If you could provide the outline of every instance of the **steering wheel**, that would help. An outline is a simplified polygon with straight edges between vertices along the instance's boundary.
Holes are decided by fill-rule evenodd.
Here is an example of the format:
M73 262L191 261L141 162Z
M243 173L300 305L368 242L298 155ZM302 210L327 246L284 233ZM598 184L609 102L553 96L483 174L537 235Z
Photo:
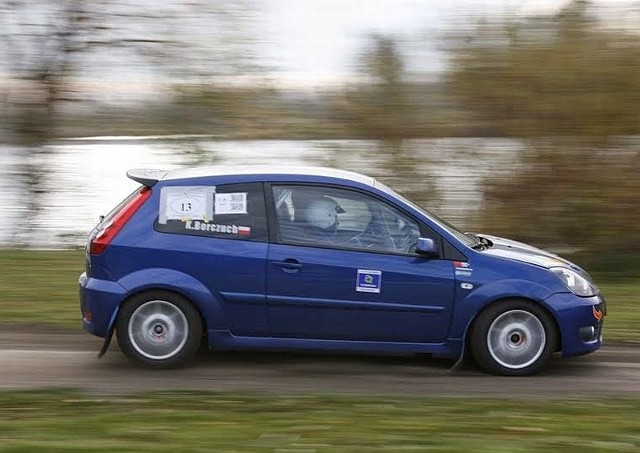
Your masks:
M345 244L353 245L360 248L376 248L389 251L397 251L396 246L390 235L385 233L385 226L379 222L372 220L368 224L366 229L345 242Z
M417 243L418 238L420 237L420 233L409 226L405 226L402 230L400 235L396 235L396 236L392 238L394 244L397 251L407 253L414 253L416 249Z

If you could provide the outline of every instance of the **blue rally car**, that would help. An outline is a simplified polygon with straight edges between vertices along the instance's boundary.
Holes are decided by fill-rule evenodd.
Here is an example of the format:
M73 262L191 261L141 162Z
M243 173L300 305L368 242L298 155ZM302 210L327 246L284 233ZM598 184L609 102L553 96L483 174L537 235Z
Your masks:
M605 301L583 269L555 255L521 243L487 235L464 233L370 177L345 171L310 167L212 167L169 171L132 169L127 175L142 185L99 223L87 238L86 271L80 278L80 304L85 330L104 339L103 354L114 332L125 355L139 363L156 368L177 367L192 357L205 337L210 348L271 348L430 353L459 359L466 350L486 372L505 375L528 375L539 371L556 351L568 357L592 352L600 348Z

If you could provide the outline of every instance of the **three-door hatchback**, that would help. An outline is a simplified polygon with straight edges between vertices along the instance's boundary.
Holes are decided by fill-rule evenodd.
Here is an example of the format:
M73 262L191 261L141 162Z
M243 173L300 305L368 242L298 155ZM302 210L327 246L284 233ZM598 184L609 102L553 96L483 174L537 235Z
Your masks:
M482 234L463 233L436 216L416 206L373 178L345 171L310 167L212 167L169 171L131 170L127 175L142 185L99 223L87 238L86 271L80 278L80 301L84 329L105 339L103 354L115 330L122 352L135 361L154 367L175 367L191 358L205 337L210 348L279 348L429 353L460 359L466 350L486 372L508 375L528 375L540 370L557 350L568 356L590 353L600 347L605 301L589 277L581 268L555 255L521 243Z

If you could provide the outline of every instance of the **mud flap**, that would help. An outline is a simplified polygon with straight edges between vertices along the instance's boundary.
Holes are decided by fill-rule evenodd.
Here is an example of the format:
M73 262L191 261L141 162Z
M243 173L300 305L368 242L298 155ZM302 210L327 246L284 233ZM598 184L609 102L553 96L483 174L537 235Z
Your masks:
M453 373L461 368L462 368L465 363L467 357L465 354L467 348L466 345L466 335L465 335L462 342L460 354L457 360L456 361L448 371L451 373Z
M107 351L108 349L114 333L117 319L117 316L119 312L120 306L117 306L113 313L110 321L108 330L106 335L101 349L98 354L97 358L101 358Z

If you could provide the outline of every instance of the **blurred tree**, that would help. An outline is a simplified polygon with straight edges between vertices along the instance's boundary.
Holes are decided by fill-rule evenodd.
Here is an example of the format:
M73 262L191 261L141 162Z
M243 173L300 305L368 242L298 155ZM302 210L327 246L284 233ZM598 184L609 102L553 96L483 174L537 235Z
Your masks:
M2 120L5 125L5 134L22 146L17 147L19 162L17 173L26 188L25 205L26 216L23 228L15 233L18 246L30 243L30 234L41 206L41 197L46 191L42 181L47 170L44 164L44 156L52 150L44 146L52 137L59 111L58 107L72 90L68 84L75 56L80 49L80 39L86 18L83 1L68 1L55 4L36 2L7 1L0 6L0 35L2 68L5 78L3 85L4 91L2 98Z
M383 180L416 202L433 208L437 206L439 198L431 176L427 170L429 155L417 155L406 146L405 139L426 135L424 125L429 123L420 109L425 88L422 84L408 83L404 60L396 40L389 36L375 34L370 37L370 45L359 59L360 81L356 86L347 87L344 97L336 102L336 113L346 125L347 133L358 138L375 140L378 145L378 158L383 162L378 166L369 166L365 171ZM408 183L406 175L420 176L421 184ZM365 162L372 163L374 159L365 157Z
M413 120L410 100L407 93L408 89L403 58L394 39L388 36L378 35L372 35L370 47L361 55L359 63L361 83L354 87L348 87L343 101L338 106L338 113L357 137L387 141L398 140L411 136L409 130Z
M201 0L169 0L156 5L142 0L125 1L119 0L62 0L54 2L49 0L7 0L0 4L0 72L3 76L2 113L8 134L20 142L49 141L69 110L69 101L88 101L95 103L97 98L107 99L110 94L98 91L135 81L147 82L158 90L174 83L209 84L222 80L228 84L239 74L244 75L259 70L253 50L254 43L248 31L253 27L250 0L221 1Z
M97 98L108 96L103 92L91 91L91 86L105 87L129 79L164 81L178 77L182 80L202 80L214 74L228 74L239 68L246 71L252 60L246 52L239 52L239 43L246 43L234 31L243 30L239 18L246 12L245 1L171 0L157 5L142 1L97 0L90 2L83 0L6 0L0 4L0 84L3 91L0 97L0 118L5 138L19 144L16 148L20 162L18 174L26 188L26 212L24 240L29 241L29 227L34 225L45 191L45 157L55 149L49 146L52 139L65 135L64 125L66 117L96 111Z
M518 22L482 24L454 48L451 69L447 78L449 89L471 117L474 131L487 136L543 137L562 135L579 136L608 136L640 133L640 34L602 28L590 13L588 2L579 0L571 3L556 16L531 18Z
M640 252L640 242L628 239L640 235L640 204L636 198L640 185L638 177L640 118L640 34L603 28L591 13L589 1L576 0L552 18L530 18L520 21L480 25L475 34L460 42L453 52L452 64L447 80L449 90L457 99L473 125L467 132L488 136L510 136L524 138L527 144L519 165L507 174L494 175L485 181L485 206L480 221L482 228L544 245L554 245L572 249L587 249L593 252Z
M640 242L634 239L640 235L640 202L636 196L640 191L640 153L638 149L638 138L634 137L635 144L627 139L610 139L604 147L575 138L541 140L531 143L520 164L508 174L495 175L485 181L484 190L485 206L479 219L483 229L497 234L547 246L554 246L567 252L600 253L640 253ZM640 269L640 261L635 267Z
M3 118L13 136L23 142L37 145L49 140L57 103L64 98L66 87L66 78L71 69L74 55L80 48L77 40L84 18L82 1L69 1L51 7L46 3L41 3L35 7L27 2L7 1L0 8L0 42L2 42L2 67L5 77L3 101Z

